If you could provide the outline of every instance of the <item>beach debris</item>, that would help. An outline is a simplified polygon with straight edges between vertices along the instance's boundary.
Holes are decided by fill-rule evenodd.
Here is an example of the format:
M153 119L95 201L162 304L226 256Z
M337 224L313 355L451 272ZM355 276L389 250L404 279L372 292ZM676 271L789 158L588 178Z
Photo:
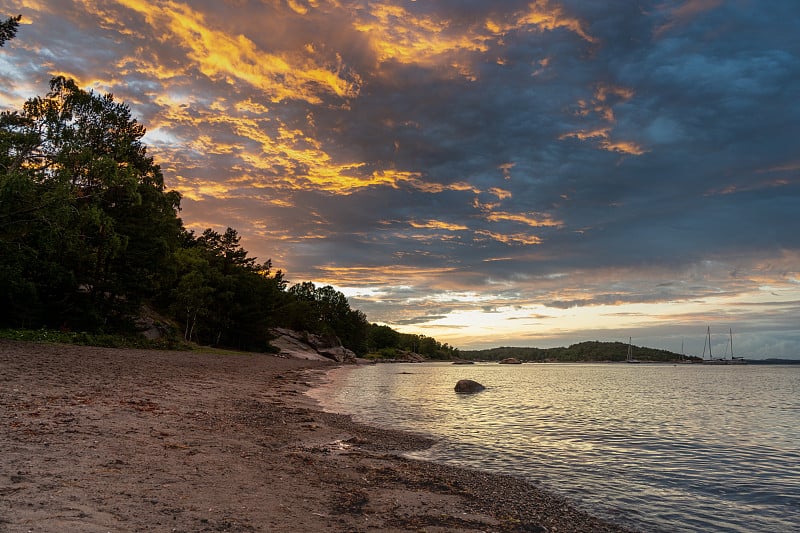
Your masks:
M458 393L476 393L485 390L485 386L475 381L467 379L460 379L456 384L454 390Z
M353 443L349 442L353 439L344 440L340 439L325 444L301 448L306 452L323 454L324 455L336 454L348 451L353 447Z

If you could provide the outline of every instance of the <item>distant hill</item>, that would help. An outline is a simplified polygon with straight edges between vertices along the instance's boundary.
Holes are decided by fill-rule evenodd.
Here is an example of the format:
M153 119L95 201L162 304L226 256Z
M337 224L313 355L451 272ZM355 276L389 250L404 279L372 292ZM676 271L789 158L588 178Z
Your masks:
M628 344L619 342L586 341L566 347L550 348L515 347L501 347L484 350L463 350L459 352L463 359L495 361L510 357L516 358L524 362L619 362L627 360ZM695 357L687 357L670 351L633 345L632 350L632 357L638 361L647 362L675 362L687 359L698 362L701 358Z

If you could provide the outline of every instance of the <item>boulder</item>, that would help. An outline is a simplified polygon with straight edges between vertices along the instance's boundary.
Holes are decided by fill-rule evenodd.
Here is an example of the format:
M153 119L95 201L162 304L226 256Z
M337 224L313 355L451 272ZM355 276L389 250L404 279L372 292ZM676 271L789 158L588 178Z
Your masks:
M340 345L326 348L321 348L316 351L323 356L341 363L355 363L356 359L356 354L350 350Z
M174 337L176 332L180 330L178 326L146 305L141 305L138 315L134 319L134 323L140 334L149 340L157 340Z
M455 386L455 392L460 393L476 393L485 390L485 387L481 384L475 381L467 379L462 379L457 382Z
M396 359L401 362L417 363L426 361L426 357L420 354L414 352L402 350L397 350Z

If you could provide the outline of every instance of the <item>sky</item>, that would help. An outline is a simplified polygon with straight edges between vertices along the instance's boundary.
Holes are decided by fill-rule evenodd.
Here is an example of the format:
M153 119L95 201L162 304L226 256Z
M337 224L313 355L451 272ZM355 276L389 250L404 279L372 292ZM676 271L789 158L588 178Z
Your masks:
M707 327L712 330L714 355L725 355L731 329L735 356L800 358L800 34L800 3L795 0L503 0L191 0L0 0L0 16L24 15L17 37L0 49L0 109L18 109L27 98L45 94L52 75L70 76L81 86L125 102L148 131L143 141L163 170L168 187L183 194L181 218L193 230L236 228L250 254L282 270L291 283L308 281L337 288L373 322L432 337L463 349L515 346L553 347L589 340L622 341L701 356Z

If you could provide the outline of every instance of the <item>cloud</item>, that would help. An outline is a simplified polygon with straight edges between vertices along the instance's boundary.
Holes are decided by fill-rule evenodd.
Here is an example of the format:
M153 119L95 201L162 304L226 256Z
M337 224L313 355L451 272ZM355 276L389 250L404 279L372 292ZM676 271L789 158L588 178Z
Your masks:
M686 24L706 12L714 9L720 6L724 2L721 0L688 0L674 7L665 7L667 21L658 26L654 29L654 33L657 37L678 26Z
M253 86L269 96L271 101L302 100L314 104L323 102L320 92L331 93L340 98L352 98L358 95L360 81L357 75L344 68L340 57L320 58L312 45L296 50L273 53L260 48L254 41L242 34L231 34L213 26L204 14L184 4L176 2L154 2L146 0L119 0L119 4L142 16L145 24L157 33L159 41L170 46L178 46L183 49L189 62L203 74L213 80L230 84L239 81ZM105 22L114 21L114 15L99 10L96 14ZM95 4L86 2L87 8Z
M284 270L291 281L311 280L348 288L352 303L375 320L438 336L456 345L492 344L495 338L547 343L639 329L667 342L690 323L735 320L750 331L771 329L760 316L769 318L784 339L796 338L788 317L798 293L796 209L800 196L796 135L800 73L794 24L800 15L797 2L775 1L768 11L751 2L588 2L584 0L511 0L507 2L290 1L58 0L21 4L25 25L0 52L0 106L17 108L26 97L45 92L50 75L65 74L94 90L114 93L149 130L145 140L169 183L184 196L182 218L191 229L237 227L248 251Z
M592 99L588 102L582 99L578 101L574 114L579 117L586 117L595 124L589 129L582 129L561 134L559 140L573 138L583 141L590 141L594 143L600 148L607 151L633 155L642 155L646 151L637 143L633 141L617 140L612 140L612 129L617 120L614 111L614 105L618 103L622 104L634 97L634 91L629 88L599 84L596 88Z

